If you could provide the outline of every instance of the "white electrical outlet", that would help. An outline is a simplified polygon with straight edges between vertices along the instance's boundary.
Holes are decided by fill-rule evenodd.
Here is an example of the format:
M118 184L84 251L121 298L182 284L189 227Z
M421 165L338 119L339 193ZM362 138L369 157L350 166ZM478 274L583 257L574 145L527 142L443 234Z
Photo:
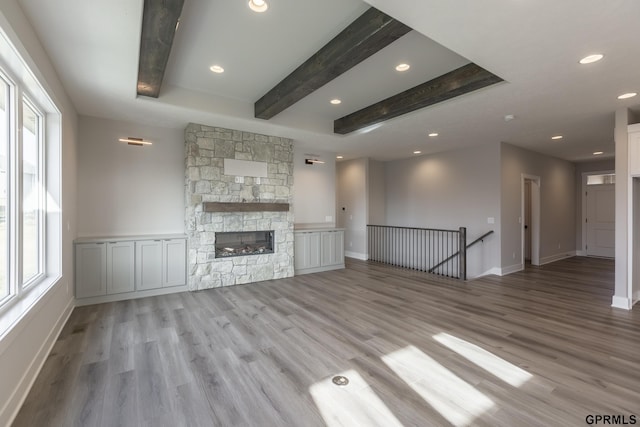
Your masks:
M325 222L333 222L333 217L329 215L327 216L325 216Z
M244 182L244 176L236 176L235 179L235 183L243 184Z
M488 217L487 219L487 223L490 224L494 224L495 222L495 218L493 217Z

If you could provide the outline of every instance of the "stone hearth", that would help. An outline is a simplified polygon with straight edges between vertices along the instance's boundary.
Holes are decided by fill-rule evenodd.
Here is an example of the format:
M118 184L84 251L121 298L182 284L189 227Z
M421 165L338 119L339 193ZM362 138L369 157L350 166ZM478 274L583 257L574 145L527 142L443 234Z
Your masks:
M293 211L239 212L205 212L202 204L206 202L261 203L288 203L291 207L293 188L293 142L289 139L190 123L185 130L186 154L186 213L185 217L187 233L189 238L189 289L196 290L288 277L294 275L293 258L293 226ZM274 230L274 253L250 256L216 257L215 250L216 232L241 232L258 230ZM234 175L225 175L224 159L260 162L266 163L268 176L259 178L245 175L239 179Z

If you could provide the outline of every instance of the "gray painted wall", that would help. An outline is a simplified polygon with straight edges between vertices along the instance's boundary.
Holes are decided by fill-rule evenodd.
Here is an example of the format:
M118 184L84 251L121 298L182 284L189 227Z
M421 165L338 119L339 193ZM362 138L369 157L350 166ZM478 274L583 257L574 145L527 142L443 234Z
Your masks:
M385 189L386 185L386 168L385 163L369 159L368 164L368 197L369 203L368 224L377 225L386 225L386 193Z
M78 185L78 233L82 236L109 236L163 233L184 233L184 135L182 129L170 129L90 117L81 116L79 122ZM152 141L153 145L144 147L130 146L117 140L126 136L138 137Z
M522 255L521 232L521 180L522 174L540 177L540 259L542 263L561 258L576 250L576 232L575 165L570 162L546 156L505 143L501 144L502 191L501 218L502 268L510 271L521 263Z
M336 221L335 215L336 199L336 166L334 153L313 150L313 157L326 162L323 164L305 165L308 149L301 148L294 143L294 158L293 173L294 177L293 196L293 207L296 224L316 224L325 223L330 226L334 225ZM328 221L327 217L332 217Z
M466 227L469 242L490 230L494 230L495 234L489 237L482 243L470 249L468 255L468 277L474 277L500 267L500 144L494 144L490 146L477 147L389 162L385 164L386 208L386 224L390 225L429 228L456 229L462 226ZM494 224L488 224L488 218L494 218Z

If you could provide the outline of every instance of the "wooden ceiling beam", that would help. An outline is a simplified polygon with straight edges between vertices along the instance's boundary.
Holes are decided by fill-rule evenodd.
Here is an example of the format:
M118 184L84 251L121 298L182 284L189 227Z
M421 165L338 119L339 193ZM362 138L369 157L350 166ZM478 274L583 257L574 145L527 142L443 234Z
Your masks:
M334 121L334 132L338 134L346 134L402 115L444 101L503 81L503 79L482 68L474 63L471 63L374 104Z
M178 21L182 11L184 0L144 0L143 19L140 46L138 79L137 84L137 95L158 98L177 26Z
M262 97L254 105L255 117L268 120L345 72L409 32L411 28L372 7L354 21L334 38Z

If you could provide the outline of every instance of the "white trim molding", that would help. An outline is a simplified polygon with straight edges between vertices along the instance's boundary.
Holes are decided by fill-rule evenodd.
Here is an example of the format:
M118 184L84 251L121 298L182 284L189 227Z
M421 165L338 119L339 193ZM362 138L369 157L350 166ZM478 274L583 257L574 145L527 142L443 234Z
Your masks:
M577 251L570 251L545 257L540 259L540 265L543 265L558 261L576 256L577 255Z
M612 302L611 306L615 308L623 309L627 310L631 310L633 304L631 299L625 297L621 297L617 296L614 295L612 298Z
M500 269L500 274L498 275L502 276L514 273L520 271L524 270L524 264L520 263L519 264L515 264L510 266L504 267Z
M364 261L367 261L368 259L368 254L362 253L353 252L349 251L345 251L345 257L352 258Z

